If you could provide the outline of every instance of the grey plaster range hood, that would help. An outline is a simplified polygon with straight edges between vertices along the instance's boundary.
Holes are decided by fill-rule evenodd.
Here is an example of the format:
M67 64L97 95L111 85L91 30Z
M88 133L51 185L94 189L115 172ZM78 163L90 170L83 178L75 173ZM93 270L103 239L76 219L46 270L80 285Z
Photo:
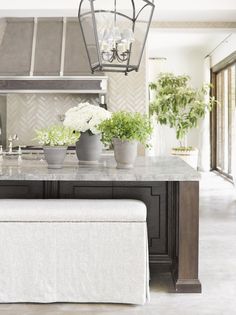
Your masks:
M0 20L0 93L46 93L94 93L105 94L107 89L107 77L101 74L96 76L91 73L78 19L72 18L5 18Z

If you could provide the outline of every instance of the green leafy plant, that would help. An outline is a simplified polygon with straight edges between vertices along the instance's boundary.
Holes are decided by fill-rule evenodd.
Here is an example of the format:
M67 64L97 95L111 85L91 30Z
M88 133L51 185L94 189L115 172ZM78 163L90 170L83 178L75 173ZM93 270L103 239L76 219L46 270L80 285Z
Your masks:
M148 117L143 115L139 113L132 113L123 111L119 111L112 114L111 118L105 120L98 125L97 129L101 131L102 135L102 142L105 144L111 144L113 138L117 138L123 141L129 141L134 140L138 141L144 145L148 146L147 142L151 133L152 133L152 129L150 121Z
M155 82L150 83L150 89L155 91L155 98L150 104L150 114L156 116L157 122L163 125L168 125L176 130L176 138L180 141L180 145L183 146L182 141L190 129L196 127L199 121L199 119L204 117L207 111L211 111L215 103L215 99L211 97L206 101L206 96L208 95L210 86L208 85L204 85L199 89L195 89L190 86L189 80L190 80L189 76L183 75L177 76L171 73L162 73Z
M35 140L38 140L39 144L46 146L67 146L73 144L79 139L80 135L80 133L68 127L67 127L60 125L54 125L48 128L44 128L39 130L36 130L36 136Z

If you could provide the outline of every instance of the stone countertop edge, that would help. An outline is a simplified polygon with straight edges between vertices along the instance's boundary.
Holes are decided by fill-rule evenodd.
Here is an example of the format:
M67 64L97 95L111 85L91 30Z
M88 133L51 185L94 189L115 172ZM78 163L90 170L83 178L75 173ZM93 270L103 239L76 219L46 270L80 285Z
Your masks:
M128 170L120 169L116 169L116 164L114 158L109 156L102 157L98 164L92 165L79 165L75 157L67 157L63 169L48 169L45 161L33 160L23 160L19 162L16 160L4 160L0 162L0 181L6 180L29 181L114 181L138 181L142 182L169 181L200 181L200 174L179 158L171 156L159 157L138 157L133 169Z

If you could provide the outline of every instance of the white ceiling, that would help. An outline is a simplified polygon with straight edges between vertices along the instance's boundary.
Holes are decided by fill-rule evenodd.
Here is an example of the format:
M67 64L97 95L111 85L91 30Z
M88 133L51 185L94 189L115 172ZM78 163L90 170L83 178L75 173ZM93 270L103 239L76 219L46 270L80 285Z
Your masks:
M154 20L159 21L178 21L223 22L236 22L236 0L159 0L155 0L156 7L154 15ZM179 48L191 48L200 49L207 53L213 49L229 34L230 30L221 31L219 30L212 31L204 30L168 30L152 29L149 35L150 51L156 51L156 45L158 49ZM11 16L77 16L78 6L80 0L0 0L0 17ZM97 4L101 3L103 7L111 4L114 0L94 0ZM127 9L129 0L116 0L120 7ZM135 0L137 3L143 0Z
M236 8L235 10L231 9L231 10L224 9L220 10L212 9L187 9L177 10L179 9L171 10L173 9L167 10L158 10L158 6L157 6L155 14L154 20L159 21L189 21L212 22L217 22L215 21L222 22L227 21L232 22L236 22Z
M216 9L214 10L236 9L236 4L235 0L200 0L196 1L184 0L160 0L156 1L153 1L157 3L157 7L162 10L207 10ZM66 9L76 9L78 6L79 0L1 0L1 8L4 9ZM124 9L127 5L127 0L117 0L117 2L121 3ZM97 0L104 4L114 0ZM139 0L135 0L138 2Z
M199 0L195 1L185 0L155 0L156 8L154 16L154 20L163 21L236 21L236 0ZM77 13L79 0L0 0L0 16L73 16L77 16ZM127 0L117 0L125 10L127 7ZM103 7L107 4L114 0L94 0L102 3ZM135 1L140 2L140 0Z

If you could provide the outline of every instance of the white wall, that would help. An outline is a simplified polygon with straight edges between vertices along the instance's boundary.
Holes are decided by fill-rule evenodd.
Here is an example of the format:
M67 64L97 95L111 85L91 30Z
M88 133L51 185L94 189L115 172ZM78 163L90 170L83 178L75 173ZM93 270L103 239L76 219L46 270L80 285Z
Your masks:
M149 57L166 57L165 67L165 71L174 73L177 75L186 74L191 77L191 82L194 87L198 87L201 86L203 78L203 66L204 54L200 51L202 50L186 48L179 49L174 47L169 49L159 49L155 52L151 50L149 53ZM155 65L149 72L149 77L155 76Z
M191 76L191 82L192 86L196 88L200 87L203 83L204 77L204 55L201 51L197 49L193 50L189 48L181 49L173 48L169 49L158 50L157 52L151 51L149 53L150 57L165 57L167 58L162 67L161 71L169 72L173 72L177 75L184 74ZM158 128L155 139L156 145L153 149L152 154L165 155L170 153L172 147L176 146L179 144L175 137L175 133L174 130L167 127ZM149 60L149 80L152 82L160 71L160 63L154 60ZM190 132L187 138L188 145L191 145L197 147L199 146L199 137L197 128L190 131Z

